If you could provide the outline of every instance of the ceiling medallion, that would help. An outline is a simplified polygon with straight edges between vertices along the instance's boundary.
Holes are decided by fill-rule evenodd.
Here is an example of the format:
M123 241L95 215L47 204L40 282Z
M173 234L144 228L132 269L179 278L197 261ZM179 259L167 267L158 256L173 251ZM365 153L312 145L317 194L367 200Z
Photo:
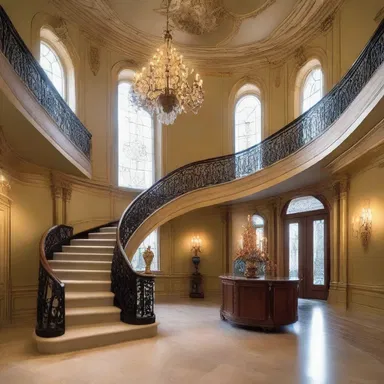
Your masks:
M203 81L197 73L192 85L189 84L188 79L189 75L193 74L194 70L190 70L183 62L183 58L172 45L172 37L169 22L169 8L171 0L167 1L167 20L166 29L164 35L164 44L157 51L148 65L135 75L134 82L131 94L133 102L139 107L144 109L152 114L156 114L159 121L166 125L173 124L177 116L183 112L186 113L190 111L196 114L200 108L204 100Z

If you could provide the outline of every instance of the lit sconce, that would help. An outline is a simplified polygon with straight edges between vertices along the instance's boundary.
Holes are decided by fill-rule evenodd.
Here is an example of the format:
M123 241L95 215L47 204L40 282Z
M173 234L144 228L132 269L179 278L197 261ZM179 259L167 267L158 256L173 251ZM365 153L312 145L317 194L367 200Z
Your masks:
M2 169L0 167L0 193L7 194L11 188L10 184L4 174Z
M357 238L360 236L363 247L366 249L368 246L372 231L372 212L370 208L366 207L362 209L360 217L356 218L355 215L352 219L352 226L353 236Z
M198 256L199 255L197 254L202 252L201 247L202 243L200 237L198 236L194 236L191 241L191 250L194 254L194 256Z

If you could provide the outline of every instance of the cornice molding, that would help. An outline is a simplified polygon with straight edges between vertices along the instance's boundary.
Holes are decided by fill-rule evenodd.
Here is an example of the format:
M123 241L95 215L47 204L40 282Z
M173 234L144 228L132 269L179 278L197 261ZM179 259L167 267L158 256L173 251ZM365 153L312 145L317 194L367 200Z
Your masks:
M330 21L341 5L344 0L328 0L320 4L316 1L298 0L293 10L280 26L273 31L268 38L251 44L231 47L219 45L206 47L200 47L178 44L187 60L195 67L211 71L237 72L266 65L270 62L278 62L285 59L301 46L305 44L323 31L325 27L331 25ZM161 42L161 38L147 35L121 20L104 0L94 0L91 7L75 0L51 0L61 14L78 25L85 34L94 41L99 41L101 45L132 58L139 63L145 63Z

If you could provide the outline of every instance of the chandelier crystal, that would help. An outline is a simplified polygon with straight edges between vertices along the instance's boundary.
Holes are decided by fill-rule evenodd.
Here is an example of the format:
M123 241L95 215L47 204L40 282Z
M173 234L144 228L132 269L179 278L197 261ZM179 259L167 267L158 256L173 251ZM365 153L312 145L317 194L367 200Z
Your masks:
M177 52L176 48L172 44L172 37L169 22L169 10L170 0L167 1L167 20L166 29L164 35L164 44L158 48L152 59L146 67L143 67L141 71L135 75L134 81L131 93L132 101L137 107L142 108L152 114L156 114L159 121L166 125L173 124L178 115L182 113L192 112L196 114L202 105L204 100L203 81L197 73L191 86L188 80L189 76L193 74L194 70L190 70L183 61L183 56Z

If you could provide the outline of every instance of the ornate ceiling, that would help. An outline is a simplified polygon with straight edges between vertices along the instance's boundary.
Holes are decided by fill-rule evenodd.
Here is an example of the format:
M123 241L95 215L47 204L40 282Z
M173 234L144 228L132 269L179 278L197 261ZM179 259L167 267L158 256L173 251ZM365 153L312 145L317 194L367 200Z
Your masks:
M241 70L265 63L280 61L299 47L326 26L343 0L170 0L170 17L174 32L174 40L186 57L196 65L212 71L232 71ZM139 63L147 60L160 43L165 24L165 1L159 0L51 0L68 19L77 23L88 37L108 47L126 54Z

